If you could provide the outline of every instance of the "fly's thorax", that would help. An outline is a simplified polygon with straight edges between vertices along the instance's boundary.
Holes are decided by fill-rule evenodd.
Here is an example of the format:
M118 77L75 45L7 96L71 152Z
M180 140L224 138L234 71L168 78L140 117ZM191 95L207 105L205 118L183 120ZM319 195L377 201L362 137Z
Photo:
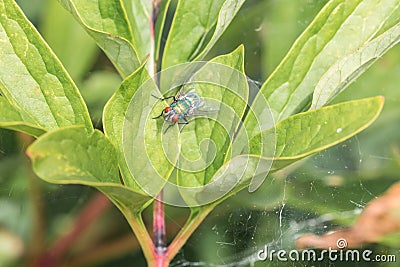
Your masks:
M192 99L189 99L184 97L180 99L171 104L171 109L174 110L175 113L179 115L185 115L189 112L193 105L191 104L193 104L191 100Z
M193 115L194 111L198 108L201 102L200 98L197 94L193 92L188 93L180 96L176 98L176 100L168 107L164 110L164 120L167 121L172 122L176 122L180 119L184 119L185 117Z

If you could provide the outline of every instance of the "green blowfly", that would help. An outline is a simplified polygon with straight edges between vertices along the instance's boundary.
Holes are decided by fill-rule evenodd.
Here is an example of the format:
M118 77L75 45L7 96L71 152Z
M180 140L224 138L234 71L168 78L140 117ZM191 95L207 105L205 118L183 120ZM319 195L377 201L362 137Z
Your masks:
M193 89L186 93L183 91L184 86L182 86L178 93L174 96L162 97L152 96L160 100L173 99L173 102L163 110L159 116L153 117L154 120L163 116L164 120L171 123L165 131L164 133L166 133L170 127L174 126L176 123L181 124L188 124L190 117L212 114L218 112L219 109L215 106L208 102L207 102L196 93L194 89Z

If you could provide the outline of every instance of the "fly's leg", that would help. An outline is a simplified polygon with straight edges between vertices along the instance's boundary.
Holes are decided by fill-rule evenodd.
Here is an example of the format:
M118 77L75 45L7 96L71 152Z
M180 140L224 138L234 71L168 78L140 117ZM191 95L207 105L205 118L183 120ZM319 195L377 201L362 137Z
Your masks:
M164 132L164 134L173 126L177 123L172 123L174 124L170 124Z
M169 99L173 98L174 102L176 102L176 100L175 96L169 96L164 98L162 97L158 97L152 94L151 95L159 100L163 101Z
M182 128L180 128L180 133L184 127L188 124L189 124L189 122L185 117L183 118L184 122L177 123L181 125L183 124Z
M183 118L184 122L178 123L179 124L186 124L184 125L189 124L189 122L184 116Z
M156 116L157 117L152 117L152 119L156 119L161 117L164 113L164 110L163 110L160 115Z
M175 96L171 96L164 98L160 98L152 94L151 94L152 96L158 99L163 101L164 100L172 98L173 98L175 103L176 99ZM152 119L156 119L161 117L164 113L164 110L163 110L160 115L152 118Z
M185 125L189 124L189 121L185 118L183 118L184 122L179 122L178 121L178 125L182 125L181 124ZM172 127L176 124L177 124L177 122L170 124L164 132L164 134ZM179 131L181 132L183 128L183 126Z

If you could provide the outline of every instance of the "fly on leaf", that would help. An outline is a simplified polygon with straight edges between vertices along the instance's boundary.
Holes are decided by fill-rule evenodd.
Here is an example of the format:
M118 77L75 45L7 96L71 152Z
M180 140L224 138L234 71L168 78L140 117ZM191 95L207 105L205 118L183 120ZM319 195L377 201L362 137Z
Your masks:
M181 124L189 124L188 118L195 116L208 115L218 112L218 108L206 101L197 94L194 89L191 90L186 93L183 91L184 86L182 86L178 93L174 96L162 97L152 96L160 100L173 99L173 102L167 107L163 110L159 116L153 117L155 119L162 117L166 121L171 123L165 131L164 133L166 133L170 127L174 126L176 123Z

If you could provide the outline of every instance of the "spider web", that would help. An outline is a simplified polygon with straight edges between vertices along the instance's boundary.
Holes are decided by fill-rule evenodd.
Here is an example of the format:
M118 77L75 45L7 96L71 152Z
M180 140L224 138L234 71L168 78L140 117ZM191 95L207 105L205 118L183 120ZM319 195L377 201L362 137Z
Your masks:
M219 206L202 225L171 264L172 267L191 266L230 267L237 266L365 266L366 262L333 262L328 259L321 261L291 261L283 262L276 259L258 259L259 251L267 247L269 251L274 250L283 250L288 253L295 248L295 240L304 233L311 233L321 235L338 228L342 228L351 225L369 201L377 197L389 187L396 180L388 178L377 181L372 175L365 177L371 168L381 168L393 160L389 157L372 154L368 151L364 152L362 148L365 140L360 140L357 136L345 142L310 158L300 164L273 176L256 194L255 198L264 197L268 202L268 195L279 190L278 196L270 199L275 203L267 205L263 208L258 200L252 201L252 195L247 192L242 192ZM385 254L393 253L392 248L382 244L368 245L371 250ZM369 266L381 266L385 263L369 263ZM197 257L207 260L196 261ZM273 186L273 190L268 190L268 186ZM399 258L399 251L394 254Z

